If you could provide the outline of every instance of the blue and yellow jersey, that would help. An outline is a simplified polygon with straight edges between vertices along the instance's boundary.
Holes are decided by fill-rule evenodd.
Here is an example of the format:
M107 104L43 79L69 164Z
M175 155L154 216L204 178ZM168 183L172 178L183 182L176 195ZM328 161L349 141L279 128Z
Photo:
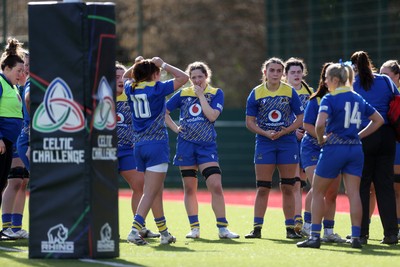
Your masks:
M121 95L117 96L116 108L117 122L118 149L125 149L123 148L129 149L134 147L134 131L132 123L132 112L130 107L128 103L126 95L124 91Z
M202 108L199 100L194 91L194 87L189 87L181 90L172 96L167 103L167 110L172 111L178 108L180 109L179 125L183 127L183 131L179 133L178 137L190 142L201 144L206 143L211 143L216 142L216 137L217 135L214 127L214 123L209 121L202 111ZM209 85L205 88L204 95L211 108L218 110L222 113L224 102L224 95L222 90Z
M136 145L139 145L152 142L168 142L168 135L165 122L165 97L174 91L174 87L173 80L169 80L164 82L157 81L157 82L139 82L133 90L134 83L129 80L125 82L125 90L132 113L132 120L135 131L135 137Z
M313 98L314 99L309 100L305 109L304 114L303 122L306 123L316 126L315 125L318 114L321 98L317 97ZM306 143L310 143L314 145L318 145L319 147L317 139L312 136L306 132L306 133L303 138L306 142Z
M304 109L305 109L310 98L310 91L312 94L313 90L312 88L307 89L303 83L302 82L302 87L298 90L295 89L297 94L298 94L300 100ZM300 128L302 129L302 125Z
M265 84L262 84L254 88L251 92L247 100L246 115L256 117L256 122L259 127L265 131L270 130L280 131L282 126L284 127L288 127L293 123L295 114L295 116L303 114L304 109L297 93L292 87L282 81L279 87L276 91L269 91ZM257 135L258 138L268 139L265 137ZM291 134L283 136L284 137L291 135L295 136L293 131Z
M306 87L305 87L303 83L302 86L300 90L296 90L296 94L297 93L302 104L304 109L305 109L309 99L310 99L310 93L310 92L313 93L313 89L311 88L308 89L311 91L309 92Z
M21 85L22 90L21 91L22 106L23 116L23 123L22 128L21 135L25 135L29 136L30 122L30 118L26 105L25 99L25 95L29 93L30 91L30 80L28 79L23 87Z
M358 94L352 91L350 87L340 87L333 92L324 96L321 101L319 113L324 112L328 114L327 124L325 132L328 134L332 133L325 144L326 145L341 145L345 144L350 145L356 145L361 144L358 134L362 127L362 118L364 117L369 118L376 110L369 104Z
M29 127L30 119L30 117L26 106L25 97L26 94L30 93L30 79L28 79L25 84L21 95L23 108L23 115L24 123L24 127Z

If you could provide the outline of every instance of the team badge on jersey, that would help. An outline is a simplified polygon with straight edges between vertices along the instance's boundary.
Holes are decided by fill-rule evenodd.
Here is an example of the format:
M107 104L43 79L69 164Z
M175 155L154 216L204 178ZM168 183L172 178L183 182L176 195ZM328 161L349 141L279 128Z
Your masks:
M196 104L191 105L189 109L189 111L190 115L194 116L198 116L202 111L201 106L199 104L195 103Z
M286 98L282 98L281 101L282 104L289 104L289 100Z
M281 112L278 110L273 110L269 112L268 117L269 121L273 122L277 122L281 120L282 116Z

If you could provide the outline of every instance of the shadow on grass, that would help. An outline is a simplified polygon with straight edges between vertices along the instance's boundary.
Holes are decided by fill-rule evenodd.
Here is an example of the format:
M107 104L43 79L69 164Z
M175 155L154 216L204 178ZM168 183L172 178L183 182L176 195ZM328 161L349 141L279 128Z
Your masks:
M79 259L80 262L88 263L92 266L115 266L118 264L119 266L130 267L144 267L148 265L142 265L137 263L126 261L127 260L116 259L110 260L112 259Z
M160 251L164 251L183 252L190 252L194 251L190 249L185 247L180 246L176 246L173 244L169 244L161 245L159 239L157 238L150 238L145 240L149 243L149 245L145 245L145 247L150 247L153 249ZM120 240L120 243L124 243L128 244L132 246L138 246L134 244L129 242L126 240Z
M360 254L364 255L383 256L397 256L400 247L397 245L381 245L371 244L363 245L363 249L358 249L352 248L349 243L321 243L320 250L327 251L337 252L341 252L349 254ZM289 240L273 240L279 243L283 243L287 244L292 242ZM311 248L298 248L306 250ZM296 245L296 242L292 244ZM315 250L317 249L312 249Z
M176 246L173 244L167 245L163 245L159 244L161 245L150 247L153 249L157 251L174 252L193 252L196 250L191 249L186 247Z
M187 243L193 243L197 242L206 243L210 243L217 244L215 243L226 244L237 244L250 243L254 243L252 242L243 242L243 239L211 239L198 238L194 239L183 239L178 241L185 241L185 245ZM158 242L160 242L158 238L148 238L144 239L150 244L160 243ZM135 245L134 244L129 242L126 240L120 239L120 243L124 243L129 244Z
M265 238L265 240L270 241L272 241L276 243L289 244L297 245L295 244L298 242L300 242L306 239L277 239L269 238Z
M382 245L371 244L363 245L363 249L357 249L351 248L350 244L343 243L339 244L331 243L324 243L322 244L321 245L321 249L326 250L341 252L347 253L350 254L361 254L365 255L382 256L397 256L400 247L397 245L386 245L382 244ZM343 247L343 249L338 249L339 247ZM335 249L331 248L335 246Z
M77 267L84 266L114 266L119 265L117 266L132 267L143 267L147 265L142 265L137 263L119 259L19 259L15 260L20 264L25 264L28 266L47 267L51 267L55 266L60 267L69 267L73 266Z
M0 251L0 255L5 252L28 252L28 240L26 239L10 240L6 240L2 239L0 242L0 247L1 247Z
M185 239L187 242L184 243L190 242L197 243L197 242L215 244L219 243L222 244L241 244L245 243L241 241L244 239L211 239L198 238L194 239Z
M371 244L363 245L363 249L357 249L351 248L351 245L347 243L326 243L322 242L320 249L323 250L348 253L349 254L361 254L379 256L397 256L399 251L400 245L383 245ZM286 240L282 239L266 239L277 243L286 244L293 244L296 248L296 242L300 242L305 239L295 239L297 240L289 239ZM310 249L308 248L298 248L301 249ZM380 240L375 240L378 241Z

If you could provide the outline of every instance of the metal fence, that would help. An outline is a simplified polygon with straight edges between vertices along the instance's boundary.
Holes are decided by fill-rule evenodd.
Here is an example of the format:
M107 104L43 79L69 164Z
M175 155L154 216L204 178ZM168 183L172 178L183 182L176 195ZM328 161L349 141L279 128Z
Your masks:
M374 62L375 66L379 68L382 63L389 59L400 59L400 53L399 47L400 41L400 0L331 0L327 1L313 0L296 1L292 0L266 0L266 29L267 57L276 56L286 59L292 56L302 57L308 65L310 75L306 78L312 86L316 87L323 62L334 61L338 62L341 57L345 61L349 59L352 53L359 50L367 51Z
M23 43L27 43L28 39L28 23L27 4L31 1L25 0L2 0L0 8L0 14L2 14L2 18L0 21L0 30L1 28L0 39L1 45L4 46L6 42L8 36L12 36L16 38ZM49 25L43 25L44 31L46 27L49 27Z

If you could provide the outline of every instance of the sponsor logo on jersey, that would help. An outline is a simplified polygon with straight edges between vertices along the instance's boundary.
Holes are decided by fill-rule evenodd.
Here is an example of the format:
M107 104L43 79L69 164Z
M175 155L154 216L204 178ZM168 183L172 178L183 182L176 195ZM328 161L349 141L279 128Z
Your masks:
M268 120L272 122L279 122L281 120L282 116L281 112L278 110L273 110L268 113Z
M202 109L200 105L196 103L192 105L191 105L189 109L189 113L193 116L198 116L202 111Z
M119 112L116 113L117 124L123 124L125 122L125 118L123 114Z

